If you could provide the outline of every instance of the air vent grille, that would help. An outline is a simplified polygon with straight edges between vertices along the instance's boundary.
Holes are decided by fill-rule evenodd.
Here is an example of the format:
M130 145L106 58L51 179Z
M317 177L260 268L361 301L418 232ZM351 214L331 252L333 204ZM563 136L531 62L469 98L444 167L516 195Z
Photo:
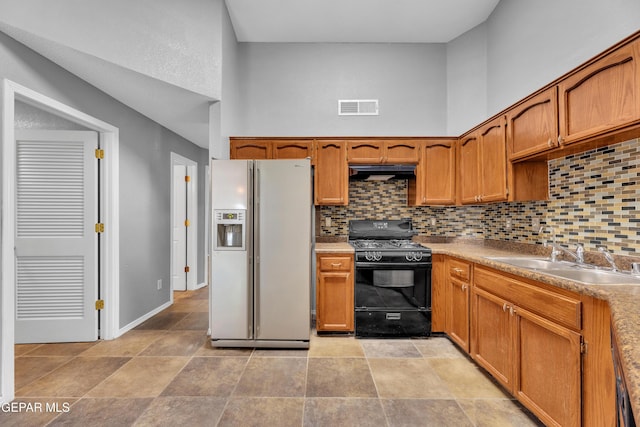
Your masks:
M338 100L338 115L378 115L378 100Z

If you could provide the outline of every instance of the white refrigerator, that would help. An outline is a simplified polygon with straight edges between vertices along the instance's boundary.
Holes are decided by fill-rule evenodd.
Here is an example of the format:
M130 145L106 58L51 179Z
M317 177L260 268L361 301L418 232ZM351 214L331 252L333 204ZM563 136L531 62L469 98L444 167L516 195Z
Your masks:
M253 347L308 348L310 332L310 308L312 233L312 188L310 159L293 160L211 160L212 249L211 254L210 319L211 339L213 347Z

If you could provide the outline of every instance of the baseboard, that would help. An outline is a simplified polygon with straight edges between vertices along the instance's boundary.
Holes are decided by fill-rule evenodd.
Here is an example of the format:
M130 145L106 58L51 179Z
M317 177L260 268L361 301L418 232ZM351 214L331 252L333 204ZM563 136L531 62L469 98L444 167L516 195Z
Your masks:
M173 304L170 300L168 302L162 305L148 313L130 323L122 328L118 330L117 334L114 339L124 334L162 311L169 307Z

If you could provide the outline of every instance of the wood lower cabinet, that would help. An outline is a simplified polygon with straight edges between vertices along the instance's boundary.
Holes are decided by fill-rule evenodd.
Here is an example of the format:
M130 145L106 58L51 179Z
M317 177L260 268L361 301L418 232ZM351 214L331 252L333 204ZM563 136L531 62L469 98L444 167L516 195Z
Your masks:
M640 120L640 53L640 38L624 45L592 63L574 72L558 83L560 143L566 145L610 132Z
M432 266L431 281L432 285L431 292L432 318L432 332L445 332L446 328L447 304L447 274L445 256L441 254L432 254Z
M469 307L470 285L472 270L471 264L454 258L449 258L446 262L447 278L446 295L447 301L447 310L445 331L454 342L455 342L468 353L470 349L469 344Z
M335 254L323 253L317 254L316 279L316 329L320 332L335 331L350 332L354 331L354 264L353 255L347 254Z
M581 353L582 345L580 300L523 282L486 268L477 266L474 270L471 304L471 356L547 425L568 426L581 426Z
M346 142L341 140L317 140L315 150L314 197L316 205L348 205L348 167L346 154L347 146Z
M416 169L416 180L409 180L408 193L408 205L453 205L456 201L455 188L456 177L455 173L456 155L456 139L442 139L424 141L421 147L420 160Z

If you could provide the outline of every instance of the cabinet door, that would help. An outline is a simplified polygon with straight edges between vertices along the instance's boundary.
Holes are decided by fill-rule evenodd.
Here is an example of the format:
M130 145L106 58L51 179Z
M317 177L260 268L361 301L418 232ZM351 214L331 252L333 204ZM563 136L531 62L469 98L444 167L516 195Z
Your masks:
M346 144L344 141L332 140L323 140L321 141L316 141L316 154L314 180L315 205L348 205L348 167L346 159Z
M472 134L461 139L459 143L458 154L459 200L461 204L471 204L479 202L480 187L479 182L480 177L479 172L480 142L477 134Z
M547 425L570 426L581 426L581 354L580 349L581 339L579 334L540 317L522 308L516 307L516 376L514 385L516 397Z
M505 300L481 289L474 287L471 294L471 355L474 360L485 369L508 390L513 391L514 342L513 323L511 314L513 306Z
M312 157L312 146L310 141L273 141L273 159L298 159Z
M270 141L250 140L230 140L230 158L233 159L261 159L260 160L272 158L272 144Z
M449 304L448 321L449 319L448 332L449 336L463 349L467 352L470 350L469 345L469 285L463 281L450 277L448 282L449 284Z
M640 70L638 63L640 56L640 40L636 40L612 52L606 56L569 76L558 84L559 94L559 119L561 144L568 144L607 132L626 125L634 121L640 120Z
M423 203L429 205L448 205L455 204L455 141L451 140L442 140L440 141L429 141L423 146L421 168L423 175Z
M373 164L382 163L384 159L384 155L383 142L374 140L365 140L361 141L349 141L347 147L347 157L349 163L358 164Z
M506 146L505 120L501 117L489 123L479 131L480 137L480 152L481 190L479 196L481 202L507 201L507 179Z
M391 164L417 164L420 158L419 153L419 144L415 141L410 141L399 140L395 141L384 141L384 162Z
M509 160L515 160L541 153L557 147L558 131L557 108L557 87L552 87L533 97L524 103L507 112L507 138L509 150Z
M324 254L317 257L316 315L316 327L318 331L354 331L354 292L353 269L353 257L342 254Z

